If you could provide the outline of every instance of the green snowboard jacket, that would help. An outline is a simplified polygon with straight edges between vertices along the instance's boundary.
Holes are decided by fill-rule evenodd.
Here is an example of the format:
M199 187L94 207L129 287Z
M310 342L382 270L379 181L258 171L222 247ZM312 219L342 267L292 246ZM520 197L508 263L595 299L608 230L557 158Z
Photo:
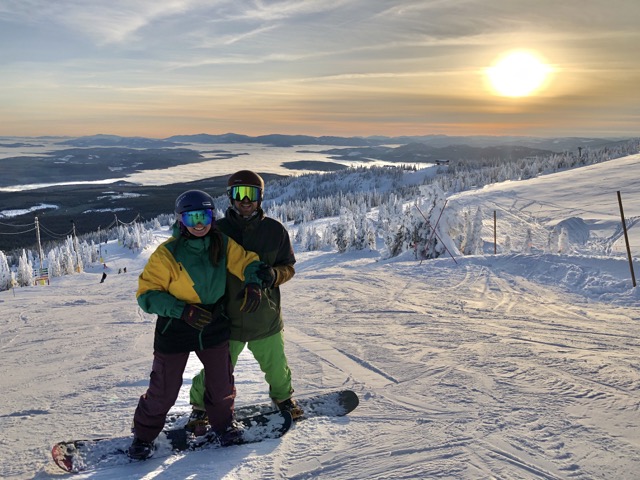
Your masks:
M240 216L233 208L229 206L223 219L215 220L220 231L248 250L258 254L261 261L273 267L276 273L276 280L273 288L264 289L260 306L255 312L247 314L240 311L241 300L237 298L244 286L241 280L231 275L227 276L227 299L226 312L231 321L231 339L244 342L266 338L279 332L284 328L281 311L281 299L279 286L293 277L295 273L294 265L296 261L288 232L280 222L265 215L263 210L259 208L254 216L247 219Z

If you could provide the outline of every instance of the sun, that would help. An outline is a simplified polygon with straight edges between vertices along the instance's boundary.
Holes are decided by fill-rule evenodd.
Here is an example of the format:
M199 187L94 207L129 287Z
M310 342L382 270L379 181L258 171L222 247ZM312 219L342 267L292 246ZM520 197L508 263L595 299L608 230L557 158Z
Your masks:
M490 67L484 71L490 84L495 93L502 96L513 97L520 97L529 96L541 90L545 85L552 70L550 66L546 64L535 54L528 51L519 50L509 52L502 56Z

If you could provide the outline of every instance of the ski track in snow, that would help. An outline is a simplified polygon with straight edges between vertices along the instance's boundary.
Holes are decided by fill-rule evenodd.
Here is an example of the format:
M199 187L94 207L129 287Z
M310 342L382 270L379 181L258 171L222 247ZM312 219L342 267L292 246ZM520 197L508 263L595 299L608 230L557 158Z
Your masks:
M585 473L577 462L582 461L583 442L624 453L625 460L614 466L622 478L636 466L636 446L616 439L615 430L623 431L633 425L615 423L615 413L604 424L610 424L615 434L607 434L587 419L595 409L608 412L637 408L638 371L634 364L638 345L629 329L638 330L633 318L623 315L603 333L601 319L610 314L608 305L585 308L568 302L566 296L515 277L493 275L488 267L467 263L458 269L449 268L446 259L419 266L397 264L378 281L374 270L334 267L322 273L323 278L341 279L339 290L312 293L324 308L313 313L299 311L288 315L305 319L305 326L311 337L303 337L294 328L287 331L289 341L317 355L324 369L339 367L365 400L350 422L357 423L366 415L359 451L371 461L358 460L358 468L367 463L366 478L382 478L391 474L386 459L375 469L376 459L394 455L393 478L429 478L438 476L478 478L489 474L507 478L590 478L610 475L596 462ZM391 431L397 431L397 441L407 440L402 432L411 431L409 439L412 448L389 452L389 440L369 444L372 438L388 437ZM297 282L296 290L312 292L317 273ZM408 460L406 473L399 457L410 458L421 455L422 461ZM348 352L339 347L345 336L351 340ZM613 353L615 359L603 360L601 353ZM312 301L298 296L302 307ZM412 279L424 275L428 284ZM370 308L374 298L379 309ZM300 286L308 281L309 289Z

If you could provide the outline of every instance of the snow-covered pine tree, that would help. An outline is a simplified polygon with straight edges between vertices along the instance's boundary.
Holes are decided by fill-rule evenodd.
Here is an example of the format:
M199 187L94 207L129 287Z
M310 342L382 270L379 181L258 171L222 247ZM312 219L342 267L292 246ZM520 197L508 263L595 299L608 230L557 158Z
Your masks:
M446 203L446 197L443 191L434 185L421 187L420 192L421 196L416 200L415 207L411 211L409 228L411 243L415 252L416 258L421 260L432 258L436 258L441 255L444 250L443 246L438 238L442 236L442 225L440 224Z
M560 233L557 227L554 227L549 233L547 243L547 253L555 254L559 252L559 237Z
M8 264L7 258L4 252L0 251L0 291L7 290L11 288L11 271Z
M568 230L564 227L562 227L558 238L558 252L562 254L566 254L570 253L571 249Z
M93 245L89 245L86 241L81 241L83 242L78 242L78 249L79 256L81 260L82 265L89 265L93 263L93 258L95 254L95 249Z
M397 223L393 217L389 213L388 204L384 204L380 206L380 210L377 227L378 231L389 254L392 257L391 253L395 235L397 227Z
M366 216L366 212L358 212L354 217L354 235L351 247L356 250L363 250L369 246L369 230L371 229L370 224Z
M306 229L304 225L299 225L295 231L293 238L294 243L302 244L306 243L305 242Z
M311 227L308 231L306 236L306 240L304 244L304 249L307 251L311 251L320 250L322 247L322 238L318 232L316 227Z
M367 228L365 242L366 242L366 246L369 250L373 251L377 250L375 228L371 222L368 222L368 226Z
M502 249L502 253L507 254L511 253L512 249L512 243L511 238L507 233L504 238Z
M332 230L338 252L342 253L346 252L353 243L355 228L353 213L347 207L342 207L340 216L336 224L333 225Z
M484 242L482 238L483 219L482 209L478 207L473 217L471 224L471 229L466 245L468 251L463 253L469 255L479 255L484 253L483 250Z
M64 244L60 246L60 253L58 256L60 264L62 275L72 275L75 271L75 253L73 249L73 240L69 235L64 243Z
M458 237L460 241L459 248L463 255L469 254L470 249L468 244L471 238L470 232L472 231L471 214L469 209L465 209L461 214L462 220L462 230L457 237Z
M62 275L62 271L58 257L58 249L51 249L48 254L47 257L48 274L50 278L53 277L57 277Z
M390 227L390 229L385 236L384 240L389 253L389 257L394 257L400 255L404 250L408 233L401 222L399 223L394 222Z
M427 203L422 199L418 199L414 208L410 211L409 218L410 222L409 231L410 243L414 250L414 254L417 259L421 260L429 258L433 258L433 251L435 235L433 235L433 226L429 219L434 206Z
M34 280L33 269L33 265L30 261L25 250L23 249L21 257L19 259L19 263L16 278L17 281L20 286L28 286L33 285Z

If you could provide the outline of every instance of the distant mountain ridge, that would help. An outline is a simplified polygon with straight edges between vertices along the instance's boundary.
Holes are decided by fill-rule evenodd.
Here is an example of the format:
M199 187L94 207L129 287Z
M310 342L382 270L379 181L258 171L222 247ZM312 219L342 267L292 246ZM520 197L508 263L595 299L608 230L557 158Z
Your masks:
M256 143L282 147L309 145L357 146L372 146L384 143L382 141L360 137L349 137L323 136L317 137L305 135L293 135L275 134L263 135L254 137L231 133L219 135L202 134L192 135L183 135L173 136L166 139L167 141L197 143Z
M599 148L620 143L629 139L620 137L611 138L569 137L550 138L515 136L451 136L443 135L399 136L395 137L383 136L355 137L321 136L274 134L254 136L233 133L217 134L200 133L191 135L176 135L163 139L157 139L141 137L126 137L102 134L68 139L58 143L79 147L104 146L114 146L134 148L164 148L182 146L186 143L215 144L223 144L254 143L282 147L288 147L310 145L319 145L353 147L372 147L386 145L402 145L417 143L439 148L461 145L476 147L516 146L556 152L574 151L581 147L586 148Z
M389 147L381 146L361 148L338 148L320 152L331 156L332 159L347 160L362 160L373 159L397 163L435 163L461 160L467 162L475 162L489 160L509 160L540 156L545 156L556 153L550 150L513 145L504 145L481 147L465 145L454 145L443 147L435 147L421 143L416 142L396 147Z
M99 135L86 136L57 142L57 144L78 147L115 147L138 148L163 148L180 146L179 144L166 140L141 137L125 137L114 135L97 134Z

